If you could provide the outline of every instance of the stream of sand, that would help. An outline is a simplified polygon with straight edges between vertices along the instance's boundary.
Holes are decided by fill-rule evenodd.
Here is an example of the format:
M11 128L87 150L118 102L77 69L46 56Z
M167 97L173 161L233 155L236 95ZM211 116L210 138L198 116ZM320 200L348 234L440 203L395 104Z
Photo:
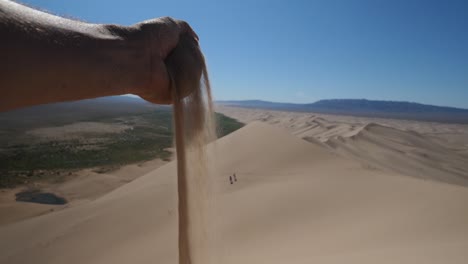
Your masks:
M206 264L211 262L210 245L210 233L208 229L210 218L211 198L210 176L211 172L208 159L207 144L216 138L214 118L210 84L204 58L196 41L191 38L183 38L169 58L169 72L172 78L172 90L177 162L178 178L177 182L178 190L179 236L178 240L179 246L179 264Z

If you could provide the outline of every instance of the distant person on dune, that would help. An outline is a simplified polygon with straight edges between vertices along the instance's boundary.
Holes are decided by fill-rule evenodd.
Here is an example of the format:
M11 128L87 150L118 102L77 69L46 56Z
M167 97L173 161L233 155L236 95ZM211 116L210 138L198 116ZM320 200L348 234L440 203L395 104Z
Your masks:
M186 22L167 17L149 20L130 26L123 26L107 24L92 24L63 18L36 10L11 1L0 0L0 111L40 104L126 94L135 94L153 103L166 104L172 103L170 80L166 67L165 60L178 43L180 36L189 35L198 41L198 37Z

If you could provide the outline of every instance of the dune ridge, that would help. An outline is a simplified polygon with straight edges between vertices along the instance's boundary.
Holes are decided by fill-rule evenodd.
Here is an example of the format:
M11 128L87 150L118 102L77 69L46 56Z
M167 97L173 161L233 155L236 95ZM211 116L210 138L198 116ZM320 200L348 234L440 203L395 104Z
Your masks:
M218 107L217 111L247 123L259 121L283 128L287 130L294 135L305 140L328 149L338 154L360 162L366 166L428 180L434 180L457 185L468 186L468 125L446 124L385 119L324 115L305 113L274 111L228 107Z
M355 134L351 136L338 137L328 139L325 143L339 153L368 162L374 166L421 178L468 186L468 176L467 165L468 157L461 154L455 153L449 149L414 131L404 131L372 123L365 125Z

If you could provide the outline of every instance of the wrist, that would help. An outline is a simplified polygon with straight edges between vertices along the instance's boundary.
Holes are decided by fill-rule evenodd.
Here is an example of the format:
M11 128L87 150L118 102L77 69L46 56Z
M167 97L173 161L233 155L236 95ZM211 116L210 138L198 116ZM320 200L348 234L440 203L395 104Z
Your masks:
M143 40L139 37L138 30L132 27L126 27L111 25L104 25L105 30L109 31L110 36L109 39L102 39L98 40L101 54L101 59L105 61L104 66L106 69L100 71L108 73L106 89L110 89L109 92L113 94L137 94L143 87L148 86L150 74L149 64L150 60L150 56Z
M171 96L169 87L170 83L164 60L161 56L161 51L160 47L161 41L158 28L161 25L155 24L148 24L140 23L133 26L125 27L125 31L121 35L125 45L128 59L126 63L130 68L128 76L131 85L125 87L125 93L135 94L152 103L165 104L171 103ZM120 31L123 28L118 27Z

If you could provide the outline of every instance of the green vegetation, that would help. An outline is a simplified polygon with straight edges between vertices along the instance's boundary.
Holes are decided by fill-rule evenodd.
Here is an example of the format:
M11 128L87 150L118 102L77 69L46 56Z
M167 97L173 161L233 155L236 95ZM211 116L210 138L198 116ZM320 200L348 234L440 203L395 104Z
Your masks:
M217 130L217 134L219 138L231 133L244 126L244 124L240 122L235 119L231 118L219 113L216 113Z
M173 143L172 118L172 112L168 110L157 110L155 111L111 118L94 118L83 121L109 123L130 126L131 128L119 133L83 133L79 139L65 140L56 140L40 141L30 136L25 136L27 131L2 131L2 140L0 144L0 188L11 187L16 185L41 179L59 178L71 171L83 168L102 167L117 167L122 165L140 162L158 158L169 160L171 153L166 149L171 147ZM218 137L224 136L240 128L244 125L233 119L217 113L216 117L218 124Z

